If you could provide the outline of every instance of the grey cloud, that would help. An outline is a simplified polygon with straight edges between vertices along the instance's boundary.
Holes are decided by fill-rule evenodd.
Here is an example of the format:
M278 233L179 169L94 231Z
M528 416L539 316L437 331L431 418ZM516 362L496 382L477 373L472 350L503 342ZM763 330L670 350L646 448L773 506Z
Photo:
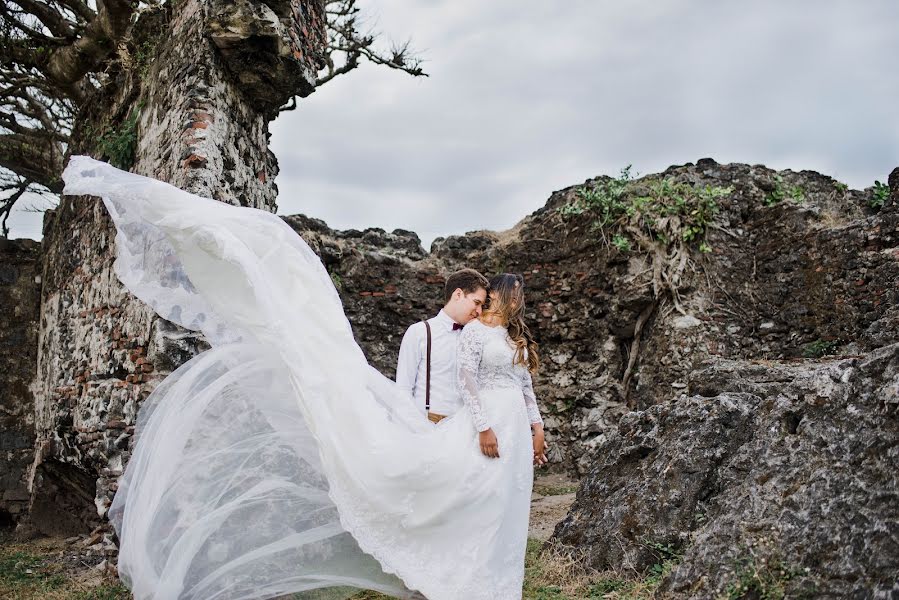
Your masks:
M757 2L750 6L717 2L627 3L593 2L551 3L487 2L380 3L380 23L390 23L392 31L411 32L419 45L429 49L431 80L411 81L371 69L313 97L286 121L276 123L276 147L282 129L312 136L320 158L300 167L290 180L298 195L281 205L281 212L304 211L358 227L374 224L449 233L485 227L506 227L542 204L551 191L630 164L645 173L708 156L724 162L764 163L776 168L815 169L841 177L855 187L865 187L899 163L899 126L891 100L899 90L888 63L899 47L889 28L899 15L899 7L889 2ZM364 198L365 209L348 202L338 189L353 189L355 198ZM331 116L327 130L314 126ZM285 164L293 159L279 152Z
M603 173L614 174L627 163L644 174L710 156L722 162L763 163L775 168L813 169L838 177L853 187L867 187L899 164L899 115L894 109L899 87L892 60L899 54L899 40L892 31L899 20L899 5L891 0L851 3L838 0L760 0L751 4L702 0L637 1L579 0L568 1L384 0L361 5L386 36L401 40L411 35L415 46L423 49L431 77L423 80L368 65L328 84L273 123L273 149L280 160L279 213L308 213L341 228L375 226L416 230L424 239L481 228L507 228L543 203L552 191Z

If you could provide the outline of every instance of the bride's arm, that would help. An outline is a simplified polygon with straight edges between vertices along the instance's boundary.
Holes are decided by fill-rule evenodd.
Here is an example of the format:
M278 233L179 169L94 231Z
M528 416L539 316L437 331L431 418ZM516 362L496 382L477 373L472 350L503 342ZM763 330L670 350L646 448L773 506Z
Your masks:
M483 329L475 322L464 329L460 338L457 350L458 387L463 400L470 410L474 423L479 433L479 443L482 453L486 456L494 458L499 457L498 441L495 434L487 422L480 400L478 392L477 376L482 355L484 339Z
M522 369L524 373L522 376L522 390L529 418L534 435L533 441L534 453L534 464L538 466L548 463L545 453L548 447L545 441L543 424L533 387L533 382L530 372L526 369Z
M463 400L470 410L475 426L480 433L490 429L483 411L478 392L477 376L483 349L484 338L481 330L473 323L468 327L462 330L457 348L457 384Z
M536 400L535 394L533 388L532 376L528 370L524 369L524 374L522 377L522 390L531 426L539 424L542 429L543 421Z

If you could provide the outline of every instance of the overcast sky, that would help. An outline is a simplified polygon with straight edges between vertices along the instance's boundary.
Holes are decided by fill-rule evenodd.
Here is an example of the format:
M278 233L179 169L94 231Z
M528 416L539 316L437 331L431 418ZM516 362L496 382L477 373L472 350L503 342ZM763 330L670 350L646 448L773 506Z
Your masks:
M279 214L303 213L321 218L334 228L404 228L418 232L427 247L434 237L479 229L505 229L545 203L551 192L601 174L615 174L628 163L643 175L709 156L720 162L762 163L773 168L812 169L834 176L855 188L867 188L899 164L899 81L895 61L899 54L899 3L895 0L756 0L751 3L716 0L489 0L358 0L370 25L387 37L401 41L409 37L424 59L429 78L417 78L368 64L323 86L273 123L272 147L280 162ZM37 219L19 214L12 221L12 237L39 237Z

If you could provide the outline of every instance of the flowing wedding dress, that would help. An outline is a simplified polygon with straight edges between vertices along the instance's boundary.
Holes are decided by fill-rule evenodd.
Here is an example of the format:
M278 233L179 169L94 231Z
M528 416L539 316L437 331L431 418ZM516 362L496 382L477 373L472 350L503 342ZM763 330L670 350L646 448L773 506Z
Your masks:
M459 350L460 378L469 407L433 426L407 396L369 365L355 340L330 277L306 243L276 215L195 196L159 181L122 171L88 157L73 156L63 174L66 194L101 196L117 227L115 272L127 288L167 320L203 333L212 346L167 377L144 403L138 416L136 445L109 513L120 537L119 572L139 600L262 599L294 594L293 598L346 598L364 587L407 598L416 590L431 600L520 599L533 471L529 423L540 420L527 370L515 365L505 330L473 322L463 332ZM492 426L498 438L500 458L491 460L480 453L477 431Z

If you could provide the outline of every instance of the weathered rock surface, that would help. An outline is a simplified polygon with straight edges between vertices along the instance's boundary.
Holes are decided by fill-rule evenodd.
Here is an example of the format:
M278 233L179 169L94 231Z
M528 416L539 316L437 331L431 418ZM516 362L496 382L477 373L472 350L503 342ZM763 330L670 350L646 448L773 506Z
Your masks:
M782 588L792 597L889 597L899 579L899 343L875 350L861 358L795 362L719 360L692 373L685 396L625 416L609 441L596 450L596 462L579 489L572 511L556 528L553 540L587 550L594 567L645 569L675 554L683 554L680 563L666 580L664 590L678 598L714 598L736 592L732 597L767 597L764 592ZM748 589L735 588L742 582Z
M760 585L815 597L839 597L888 589L896 571L896 357L899 339L899 219L891 203L876 211L869 206L871 191L848 191L827 176L705 161L668 170L664 176L698 186L732 186L708 238L713 252L696 256L680 290L685 315L662 305L644 326L636 373L628 389L621 382L638 316L655 300L639 274L648 268L644 258L606 245L586 214L564 219L557 209L573 199L576 187L555 193L547 204L507 233L478 232L436 240L428 255L407 232L337 232L303 216L286 218L321 254L339 289L358 339L373 363L390 376L403 328L438 307L442 276L464 264L491 273L506 269L525 273L528 287L528 316L546 359L536 385L557 463L588 473L570 517L556 531L556 540L586 548L597 567L646 569L681 552L684 559L665 584L667 592L682 597L761 596ZM802 199L770 203L767 196L778 187L801 191ZM735 590L740 580L756 590Z
M132 122L133 156L128 167L134 172L166 181L187 191L237 205L275 210L277 161L268 148L268 124L278 106L294 94L308 94L322 55L324 35L323 4L318 0L293 0L233 3L189 0L147 7L136 24L131 52L120 51L123 63L110 65L105 83L79 113L70 151L108 159L105 146L96 146L98 134L117 136ZM205 346L203 340L160 319L123 289L112 271L115 230L98 199L63 197L59 207L47 217L42 245L44 277L34 390L34 463L31 470L32 524L38 531L71 535L93 529L105 514L130 454L135 418L141 403L162 378ZM259 79L260 64L277 71L275 78Z
M830 178L813 172L796 173L740 164L722 165L708 159L666 170L662 177L696 186L733 187L732 193L722 200L709 240L711 254L696 253L681 285L681 300L686 316L661 303L643 327L633 379L625 387L622 382L640 314L657 301L645 279L646 257L616 250L595 227L595 214L565 217L557 210L576 197L579 185L554 193L544 206L506 233L478 232L436 239L429 254L422 252L415 234L377 230L337 232L318 221L299 216L286 218L322 256L338 286L356 335L372 363L391 377L402 333L409 324L438 310L443 276L464 265L492 274L504 270L524 273L528 289L527 318L543 350L543 367L535 383L548 430L554 464L584 474L590 469L592 453L628 410L648 407L680 394L693 368L709 358L790 358L829 353L851 354L899 341L899 214L888 207L876 212L867 205L872 191L851 191ZM801 190L802 200L765 201L774 188Z
M29 386L34 376L36 360L41 281L40 266L40 244L29 240L0 240L0 345L0 441L0 527L9 525L27 510L29 498L27 483L28 468L32 462L35 437L34 428L34 400Z

